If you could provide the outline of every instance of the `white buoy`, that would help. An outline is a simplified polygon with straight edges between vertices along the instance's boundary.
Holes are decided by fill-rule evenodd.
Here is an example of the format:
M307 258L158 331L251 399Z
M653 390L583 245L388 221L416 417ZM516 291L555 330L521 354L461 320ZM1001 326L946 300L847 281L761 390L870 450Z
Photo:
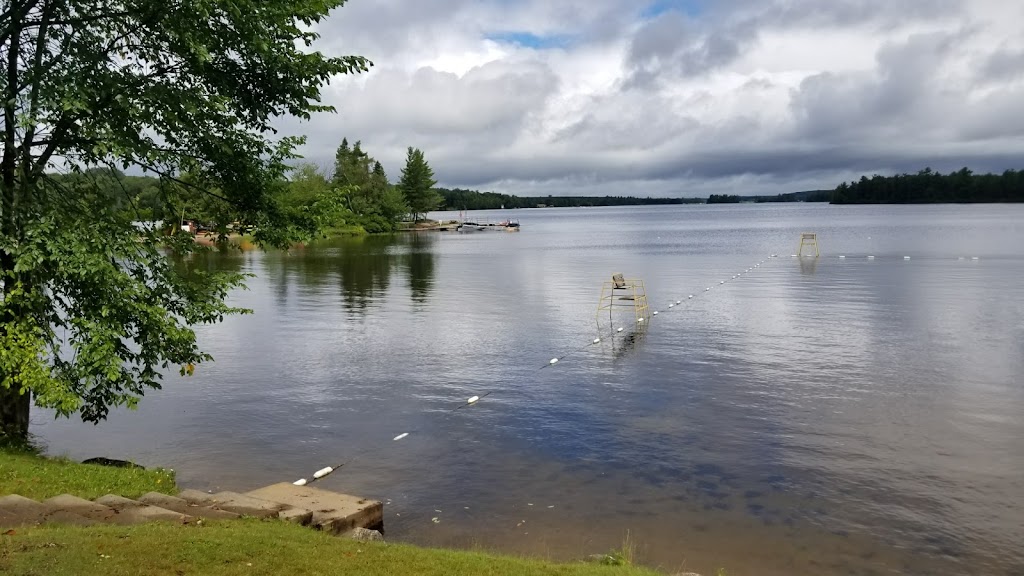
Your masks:
M654 310L653 315L655 315L655 316L659 314L659 311L655 311Z
M980 258L976 256L971 258L973 260L980 260Z
M400 434L398 436L394 437L393 441L398 441L403 439L407 437L409 434L408 432Z
M558 358L552 358L549 362L550 365L556 364L559 360Z
M593 342L595 344L597 344L601 342L601 339L599 338L595 338Z
M622 332L623 330L622 326L621 328L620 326L617 330L617 332Z
M707 287L705 291L707 292L710 291L711 287Z
M840 259L844 259L847 257L844 255L840 255L839 257Z
M317 471L313 475L314 478L317 479L321 478L333 472L333 468L328 466Z
M675 304L674 303L670 303L668 307L669 309L674 308Z
M677 300L676 303L678 305L682 304L681 303L681 300Z
M722 281L720 281L720 285L722 285L726 282L724 280Z
M642 323L644 320L644 318L640 317L642 318L638 318L637 321L638 323Z
M478 401L481 398L478 396L472 396L467 400L467 404L472 404Z
M797 255L796 254L792 254L791 257L793 258L797 258Z
M299 486L303 486L307 484L307 480L303 478L293 482L293 485Z
M691 299L695 296L691 294L688 297L688 299Z
M875 256L871 255L870 255L866 257L868 258L867 259L871 260L875 259Z
M903 259L905 260L909 260L912 258L909 256L904 256Z

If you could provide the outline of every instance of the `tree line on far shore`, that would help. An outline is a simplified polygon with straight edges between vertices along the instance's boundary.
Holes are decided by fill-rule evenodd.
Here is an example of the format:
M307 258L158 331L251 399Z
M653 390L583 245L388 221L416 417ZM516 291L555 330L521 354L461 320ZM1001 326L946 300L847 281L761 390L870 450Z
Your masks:
M362 150L360 141L351 146L344 138L336 152L333 168L327 171L312 163L299 163L272 188L271 205L266 208L282 215L297 228L312 233L375 233L396 231L401 222L409 218L415 221L439 207L442 198L434 189L436 182L431 168L420 150L410 147L398 183L391 184L381 163ZM79 172L50 175L60 184L74 190L91 190L102 198L109 207L131 220L168 222L193 221L212 231L226 232L231 224L239 219L237 204L224 201L215 190L187 173L171 178L127 175L113 168L92 168Z
M944 175L927 167L915 174L902 174L886 177L877 174L870 178L863 176L857 181L840 184L832 194L831 203L839 204L968 203L1024 202L1024 171L1007 170L1001 174L976 174L966 168Z
M452 189L438 188L437 191L443 199L441 209L453 211L462 210L483 210L548 207L588 207L605 206L682 204L701 203L705 200L698 198L661 198L626 196L604 196L600 197L590 196L518 196L493 192L483 192L458 188Z

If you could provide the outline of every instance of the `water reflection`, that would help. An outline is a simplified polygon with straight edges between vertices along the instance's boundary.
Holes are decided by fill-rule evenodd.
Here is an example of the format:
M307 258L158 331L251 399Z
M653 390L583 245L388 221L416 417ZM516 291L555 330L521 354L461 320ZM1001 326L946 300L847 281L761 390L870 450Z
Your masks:
M102 455L175 468L185 488L245 490L302 476L356 454L372 454L326 479L322 487L387 500L388 531L396 540L438 545L481 546L569 560L620 546L626 529L642 544L641 561L676 572L778 575L1023 574L1024 461L1021 457L1024 363L1023 207L856 207L746 205L535 211L521 234L432 235L338 240L287 252L229 254L202 263L257 275L231 302L256 312L198 329L200 342L216 359L187 380L172 379L134 413L120 411L99 428L55 421L40 410L33 424L56 452L80 458ZM656 307L709 285L716 289L660 315L642 330L626 312L593 345L595 287L615 269L630 269L646 280ZM778 259L724 286L716 284L784 246L813 225L834 251L815 259ZM485 400L452 413L466 398L491 391ZM978 249L980 262L957 261L957 252ZM898 252L887 254L864 239L881 239ZM836 254L878 254L878 260L836 258ZM541 371L551 358L571 350L574 355ZM403 443L390 440L400 432L413 432Z
M815 274L817 268L818 262L818 258L804 258L799 258L800 264L801 273L807 275L811 275Z
M419 304L427 303L434 286L436 237L429 234L397 234L324 240L284 252L269 253L265 258L266 274L271 281L279 304L285 304L294 292L311 295L335 289L339 291L341 308L353 315L365 315L369 309L380 305L391 289L395 273L404 276L413 302Z

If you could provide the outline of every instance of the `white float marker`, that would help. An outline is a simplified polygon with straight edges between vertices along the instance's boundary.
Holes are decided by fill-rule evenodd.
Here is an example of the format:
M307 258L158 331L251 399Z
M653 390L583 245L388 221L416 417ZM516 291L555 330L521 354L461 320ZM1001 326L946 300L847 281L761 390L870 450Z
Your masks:
M557 358L553 358L549 361L549 365L553 365L557 363L560 360Z
M707 287L705 291L707 292L710 291L711 287Z
M299 486L303 486L307 484L307 480L303 478L291 483L294 485Z
M839 257L840 259L844 259L847 257L844 255L840 255Z
M691 299L695 297L693 296L695 295L691 294L688 297L688 299Z
M655 316L659 314L659 311L655 311L654 310L653 315L655 315Z
M980 258L976 256L975 256L970 259L975 261L977 260L980 260Z
M403 439L410 435L407 431L404 433L400 434L393 439L394 441L398 441Z
M904 256L903 259L905 260L909 260L912 258L909 256Z
M668 307L669 309L674 308L675 304L674 303L670 303Z
M682 304L681 303L681 300L677 300L676 303L678 305ZM692 295L691 296L692 298Z
M638 318L637 322L640 323L642 323L644 320L644 318Z
M317 471L313 474L314 479L319 479L333 472L333 468L328 466Z
M870 255L866 257L868 258L867 259L871 260L875 259L875 256L871 255Z
M467 401L467 405L471 405L480 400L480 396L471 396Z
M617 330L617 332L621 332L623 331L623 327L619 327Z
M601 342L601 339L599 338L595 338L593 342L595 344L597 344Z

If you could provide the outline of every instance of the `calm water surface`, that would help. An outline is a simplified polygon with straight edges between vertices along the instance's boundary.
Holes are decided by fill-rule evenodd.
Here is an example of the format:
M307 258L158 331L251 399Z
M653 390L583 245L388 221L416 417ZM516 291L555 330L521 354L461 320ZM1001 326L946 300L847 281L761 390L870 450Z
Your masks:
M569 560L619 547L628 531L643 563L664 569L736 575L829 574L1024 574L1024 206L838 206L791 204L528 210L472 214L481 218L519 217L522 233L428 234L329 242L289 252L214 254L204 258L208 266L256 275L231 300L256 312L199 329L201 344L217 358L187 380L174 375L135 412L119 411L98 428L35 413L35 431L54 453L125 458L175 468L183 487L242 490L305 476L324 465L349 462L322 487L383 499L388 538L423 544L486 548ZM595 312L601 285L614 271L645 280L657 317L641 332L623 315L624 332L612 338L603 319L604 342L586 347L598 334ZM790 259L802 231L818 232L823 254L819 259ZM730 278L773 253L782 256L735 280ZM476 406L451 411L468 397L489 392ZM550 358L569 353L558 365L542 369Z

